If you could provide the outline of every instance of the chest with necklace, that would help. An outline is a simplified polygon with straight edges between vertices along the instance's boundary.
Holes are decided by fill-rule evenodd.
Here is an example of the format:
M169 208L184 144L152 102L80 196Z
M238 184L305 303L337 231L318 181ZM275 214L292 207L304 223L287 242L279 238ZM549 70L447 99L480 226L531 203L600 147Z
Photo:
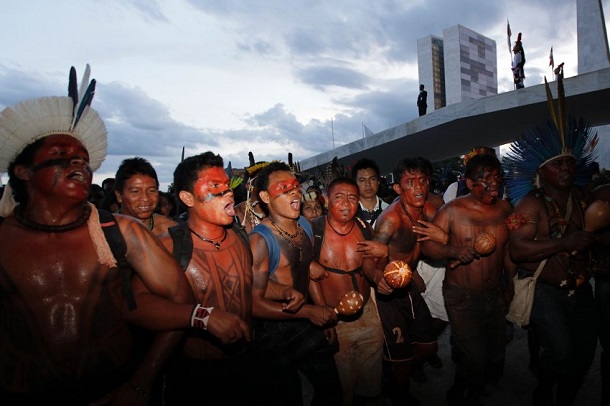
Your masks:
M303 257L303 241L304 234L303 230L301 226L297 221L296 226L296 230L294 234L292 234L287 231L278 226L270 215L269 218L271 224L282 238L286 241L287 244L298 251L299 257L299 261L302 261ZM298 241L296 244L295 241L298 237Z
M421 211L419 215L417 220L411 215L407 209L406 205L401 197L400 201L400 205L402 210L404 214L408 217L412 224L412 226L416 226L419 225L418 220L420 220L422 216L422 212Z

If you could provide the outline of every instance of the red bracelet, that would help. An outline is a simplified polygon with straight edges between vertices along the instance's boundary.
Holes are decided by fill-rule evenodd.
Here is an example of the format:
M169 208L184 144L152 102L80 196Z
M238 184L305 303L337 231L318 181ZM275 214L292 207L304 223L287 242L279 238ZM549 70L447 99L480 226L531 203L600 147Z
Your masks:
M200 329L207 330L208 323L210 315L214 308L215 307L204 307L200 304L197 304L194 308L191 316L190 323L191 327Z

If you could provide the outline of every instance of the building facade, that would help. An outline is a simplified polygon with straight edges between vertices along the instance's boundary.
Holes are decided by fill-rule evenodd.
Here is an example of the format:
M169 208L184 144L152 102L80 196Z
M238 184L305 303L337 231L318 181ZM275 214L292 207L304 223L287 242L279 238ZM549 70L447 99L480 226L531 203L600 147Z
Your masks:
M495 41L460 25L457 25L443 30L443 38L430 35L418 40L418 71L420 82L428 89L433 89L433 103L428 103L430 110L436 110L447 105L498 94L498 90L496 45Z

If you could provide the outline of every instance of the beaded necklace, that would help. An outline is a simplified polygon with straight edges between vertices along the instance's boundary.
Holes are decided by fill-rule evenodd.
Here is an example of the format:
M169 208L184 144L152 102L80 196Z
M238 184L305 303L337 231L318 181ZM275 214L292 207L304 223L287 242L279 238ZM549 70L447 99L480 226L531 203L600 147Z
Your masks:
M327 223L334 232L338 235L343 237L349 235L353 229L355 224L355 220L353 219L352 218L352 223L350 228L346 233L342 233L336 230L332 225L327 214L327 219L326 221Z
M222 239L219 241L215 241L199 234L189 227L189 230L200 239L203 241L212 244L218 251L221 247L221 245L225 240L228 234L226 229L223 229L224 233Z
M299 254L299 261L302 261L302 252L303 236L304 234L301 225L297 222L296 232L293 234L291 234L277 225L271 216L268 217L273 227L277 230L279 235L292 247L298 250ZM292 240L297 237L300 237L300 244L296 245Z
M154 212L150 218L149 223L149 230L151 230L152 231L154 227L154 217L155 215Z
M31 221L23 216L23 209L20 204L14 208L14 216L19 223L27 227L38 231L47 232L58 233L70 231L80 227L87 222L91 213L91 208L89 205L85 205L81 214L74 222L58 226L42 224Z
M398 201L400 201L401 208L403 212L407 215L411 222L413 226L415 226L419 224L412 216L407 210L406 206L402 199L402 198Z

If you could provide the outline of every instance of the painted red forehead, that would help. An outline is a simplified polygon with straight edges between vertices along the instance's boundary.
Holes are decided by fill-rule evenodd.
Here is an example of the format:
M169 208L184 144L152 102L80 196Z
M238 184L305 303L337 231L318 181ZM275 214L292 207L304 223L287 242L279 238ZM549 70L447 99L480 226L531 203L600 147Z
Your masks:
M285 193L288 193L296 189L299 189L300 185L299 181L296 178L292 177L291 178L287 178L279 180L270 184L267 191L270 197L273 198Z

